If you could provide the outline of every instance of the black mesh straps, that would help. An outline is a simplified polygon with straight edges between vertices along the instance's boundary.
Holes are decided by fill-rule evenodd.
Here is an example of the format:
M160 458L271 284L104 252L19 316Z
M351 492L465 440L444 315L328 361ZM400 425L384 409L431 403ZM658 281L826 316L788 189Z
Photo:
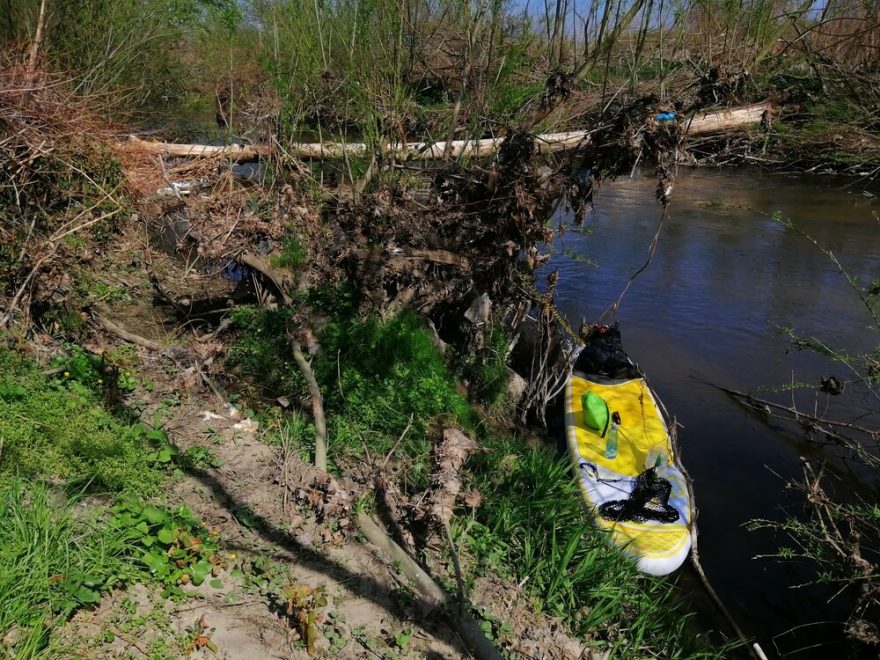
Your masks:
M672 523L677 521L679 517L678 511L668 503L672 487L669 481L658 476L654 467L646 470L636 477L633 489L628 498L624 499L607 501L598 507L598 511L601 516L609 520L620 522L628 521L643 522L650 520L666 523Z

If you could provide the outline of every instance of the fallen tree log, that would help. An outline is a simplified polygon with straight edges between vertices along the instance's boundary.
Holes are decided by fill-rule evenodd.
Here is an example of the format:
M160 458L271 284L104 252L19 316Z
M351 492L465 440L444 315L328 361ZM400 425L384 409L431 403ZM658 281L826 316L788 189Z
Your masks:
M688 135L701 135L741 129L764 121L765 114L769 116L771 109L771 104L768 102L702 113L694 117L689 126L686 120L685 125Z
M146 141L131 135L127 141L115 144L119 151L191 158L213 157L241 162L252 162L269 156L273 151L271 147L262 145L237 145L217 146L193 144L182 144ZM436 142L392 143L384 150L387 154L406 160L435 160L450 156L454 158L464 155L475 157L491 155L498 149L504 137L452 141L447 148L446 141ZM682 121L690 136L742 129L760 122L772 107L767 102L735 108L706 112ZM336 158L367 153L373 146L363 143L329 143L294 143L286 150L288 154L303 159L317 159ZM591 130L565 132L535 135L535 150L546 153L582 148L590 143Z
M131 135L127 142L116 143L116 148L121 151L178 157L199 158L209 157L226 158L239 162L251 162L270 156L273 150L268 146L234 145L220 146L155 142L142 140ZM290 155L303 159L317 160L364 154L372 147L364 143L294 143L286 150ZM446 150L446 142L416 142L402 144L391 144L386 152L404 159L423 160L443 159ZM589 131L576 131L540 135L536 137L536 148L543 152L566 150L589 142ZM493 154L501 144L503 137L485 139L452 141L448 154L454 158L463 155L484 156Z
M236 144L220 146L193 144L168 143L143 140L131 134L126 142L118 142L113 146L119 151L133 153L158 155L174 157L181 157L202 158L206 157L227 158L239 162L252 162L271 155L272 150L266 146L240 145Z

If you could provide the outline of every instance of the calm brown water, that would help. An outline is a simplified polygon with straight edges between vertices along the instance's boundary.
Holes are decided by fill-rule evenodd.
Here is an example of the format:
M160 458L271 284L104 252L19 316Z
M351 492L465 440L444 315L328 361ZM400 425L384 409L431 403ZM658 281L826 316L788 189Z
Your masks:
M742 407L712 385L748 391L798 381L817 384L823 375L847 376L841 367L809 351L797 351L774 324L787 324L849 350L865 350L880 345L880 338L857 297L830 261L804 239L770 218L777 210L834 252L852 274L866 283L880 276L880 224L871 214L880 212L880 200L850 181L816 177L788 177L730 170L681 172L653 264L634 282L618 313L626 350L645 369L654 388L684 428L680 435L683 459L693 478L699 511L700 551L703 564L718 592L748 633L756 636L770 656L798 658L825 657L842 651L840 625L830 622L845 615L847 602L840 598L827 603L829 594L820 589L794 588L810 577L809 568L758 557L790 543L786 538L746 530L744 524L755 517L776 520L803 513L798 499L784 490L785 480L801 475L800 456L815 461L827 458L841 479L834 490L848 493L850 485L876 501L880 478L804 441L795 429L772 425ZM549 268L559 268L558 307L571 319L596 319L616 298L629 276L643 264L661 212L654 198L654 178L622 179L603 187L595 197L595 211L586 224L590 235L568 231L558 240ZM864 392L852 387L833 401L832 413L844 419L863 410ZM798 405L813 408L815 394L798 393ZM791 404L791 394L770 394L766 397ZM595 267L570 256L574 253L594 261ZM878 426L878 416L861 422Z

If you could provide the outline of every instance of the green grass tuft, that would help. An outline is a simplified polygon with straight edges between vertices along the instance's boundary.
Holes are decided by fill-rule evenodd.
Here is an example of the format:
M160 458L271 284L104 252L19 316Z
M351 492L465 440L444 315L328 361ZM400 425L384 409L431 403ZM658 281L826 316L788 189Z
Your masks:
M469 384L471 398L489 404L497 404L506 390L509 381L508 356L508 348L510 344L510 339L505 331L498 327L491 327L487 331L483 348L477 356L468 356L463 362L461 369L462 375Z
M397 452L397 456L409 458L408 480L417 487L425 484L429 471L430 443L425 434L432 420L467 427L475 425L474 415L464 397L457 391L456 382L420 321L410 312L385 321L373 318L329 325L321 335L322 356L317 365L317 373L325 393L325 400L330 416L330 458L336 461L344 457L363 458L365 446L372 456L380 456L388 452L406 428L410 427Z
M298 237L294 235L288 235L282 242L280 253L271 256L271 266L286 268L296 272L302 266L308 256L306 247Z
M274 398L283 395L290 396L295 393L304 391L305 384L291 356L288 335L292 311L284 309L274 310L265 310L254 307L241 307L233 313L234 326L239 332L237 339L230 347L228 355L228 363L235 368L255 386L261 388L261 394L269 398Z
M477 574L488 568L517 582L525 581L525 589L539 609L566 622L573 633L611 651L616 657L692 657L702 655L685 630L687 615L673 604L674 589L668 580L639 574L633 561L609 546L607 535L590 524L579 490L566 463L545 449L528 447L522 440L487 440L491 452L475 456L469 465L473 485L487 496L467 529L466 543L475 557Z
M73 517L69 503L55 500L45 485L21 479L15 479L0 487L0 657L14 657L20 660L39 657L51 657L50 636L52 629L65 620L76 610L99 603L102 592L121 582L141 576L141 571L126 558L133 554L129 531L106 529Z
M319 340L321 348L314 366L323 395L328 420L329 458L337 466L348 460L363 460L367 451L372 456L385 455L409 425L409 429L396 455L408 459L407 479L412 483L425 484L429 471L430 443L425 433L433 420L466 427L473 427L476 421L466 400L457 390L456 381L433 343L432 338L415 315L405 313L384 322L376 318L331 321L321 332ZM239 336L229 352L229 362L268 396L302 396L306 393L304 381L291 356L287 336L291 312L243 308L234 313ZM304 432L301 423L287 429L282 423L278 440L290 441L298 451L313 443L313 432Z
M412 415L416 426L423 426L427 420L442 413L450 413L458 423L467 424L472 421L470 408L456 389L455 381L425 328L413 314L405 313L386 321L371 318L346 324L332 324L322 333L321 342L324 357L319 364L319 376L324 383L339 385L327 392L328 399L335 408L352 415L372 428L393 435L401 433ZM341 367L337 368L337 353Z

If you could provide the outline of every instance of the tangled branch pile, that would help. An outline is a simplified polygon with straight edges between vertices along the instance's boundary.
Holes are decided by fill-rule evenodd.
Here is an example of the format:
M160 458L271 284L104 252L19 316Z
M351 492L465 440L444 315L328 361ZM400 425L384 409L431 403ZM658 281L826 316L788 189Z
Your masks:
M0 66L0 245L0 294L4 299L0 328L16 319L26 325L32 320L40 320L52 307L63 303L71 285L70 276L61 265L67 260L89 260L94 254L83 249L77 239L86 229L93 238L112 227L112 222L124 209L121 200L124 194L118 168L106 147L112 140L113 128L91 109L89 99L74 96L63 77L33 71L8 56Z

